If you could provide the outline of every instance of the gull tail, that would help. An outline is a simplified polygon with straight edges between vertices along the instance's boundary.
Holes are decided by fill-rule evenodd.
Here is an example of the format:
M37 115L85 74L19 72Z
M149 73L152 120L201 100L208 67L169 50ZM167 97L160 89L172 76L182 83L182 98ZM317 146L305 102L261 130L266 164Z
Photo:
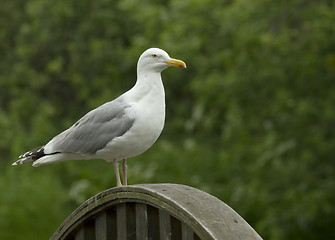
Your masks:
M19 156L19 160L18 160L11 165L19 165L31 162L33 162L46 155L44 152L44 146L41 146L41 147L34 149L23 154Z
M15 165L20 165L31 162L33 167L37 167L46 164L63 161L71 159L75 160L82 159L89 159L89 156L86 156L79 153L64 153L60 152L46 153L45 152L44 146L41 146L41 147L34 149L23 154L19 156L19 160L18 160L11 165L17 166Z

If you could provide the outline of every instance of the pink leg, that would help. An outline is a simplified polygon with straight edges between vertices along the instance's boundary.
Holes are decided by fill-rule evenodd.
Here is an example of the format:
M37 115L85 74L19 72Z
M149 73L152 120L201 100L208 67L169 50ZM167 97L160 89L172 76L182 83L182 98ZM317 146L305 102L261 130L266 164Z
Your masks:
M122 186L119 173L119 164L117 160L113 160L113 164L115 172L117 183L117 187L118 187Z
M122 165L123 175L123 185L126 186L127 184L127 165L126 160L128 159L123 159Z

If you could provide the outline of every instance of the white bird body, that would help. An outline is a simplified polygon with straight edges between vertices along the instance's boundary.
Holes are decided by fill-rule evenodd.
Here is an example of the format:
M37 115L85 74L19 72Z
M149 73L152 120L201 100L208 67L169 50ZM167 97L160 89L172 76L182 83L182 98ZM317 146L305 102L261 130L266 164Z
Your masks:
M127 102L132 103L130 107L126 109L126 113L132 118L136 118L132 127L132 131L129 131L122 136L116 138L109 142L106 147L96 153L98 157L104 159L107 161L111 161L114 159L122 159L136 156L144 152L151 147L158 138L162 131L164 126L165 116L165 96L163 84L159 73L159 78L151 78L155 81L148 82L142 86L135 85L132 89L125 93L123 97ZM138 142L142 142L139 146Z
M174 66L186 68L185 63L180 60L171 59L165 51L156 48L152 48L145 51L139 59L137 69L137 81L134 87L113 101L108 102L89 112L68 129L56 136L44 146L21 155L19 160L12 164L17 165L29 162L33 162L33 166L38 166L55 162L67 160L92 159L101 158L109 162L113 161L117 179L117 186L121 185L118 169L118 160L123 160L123 166L124 182L126 185L126 164L125 159L141 154L151 147L158 138L162 131L164 126L165 116L165 95L164 88L161 77L161 71L170 66Z

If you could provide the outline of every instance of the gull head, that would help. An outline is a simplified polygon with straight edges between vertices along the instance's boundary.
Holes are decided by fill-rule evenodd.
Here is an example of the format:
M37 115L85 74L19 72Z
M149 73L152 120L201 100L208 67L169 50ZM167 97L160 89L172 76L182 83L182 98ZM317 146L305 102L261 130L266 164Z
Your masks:
M171 66L182 68L186 68L186 64L183 61L176 59L171 58L168 54L168 53L161 49L157 48L150 48L143 52L138 61L137 68L138 73L143 72L157 72L159 73L168 67Z

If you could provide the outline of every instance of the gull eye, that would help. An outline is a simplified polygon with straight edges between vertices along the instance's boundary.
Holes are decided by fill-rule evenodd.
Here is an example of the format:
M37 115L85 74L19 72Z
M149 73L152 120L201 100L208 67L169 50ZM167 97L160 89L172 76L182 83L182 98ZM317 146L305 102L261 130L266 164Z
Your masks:
M157 58L157 55L155 54L150 55L153 57L151 58Z

